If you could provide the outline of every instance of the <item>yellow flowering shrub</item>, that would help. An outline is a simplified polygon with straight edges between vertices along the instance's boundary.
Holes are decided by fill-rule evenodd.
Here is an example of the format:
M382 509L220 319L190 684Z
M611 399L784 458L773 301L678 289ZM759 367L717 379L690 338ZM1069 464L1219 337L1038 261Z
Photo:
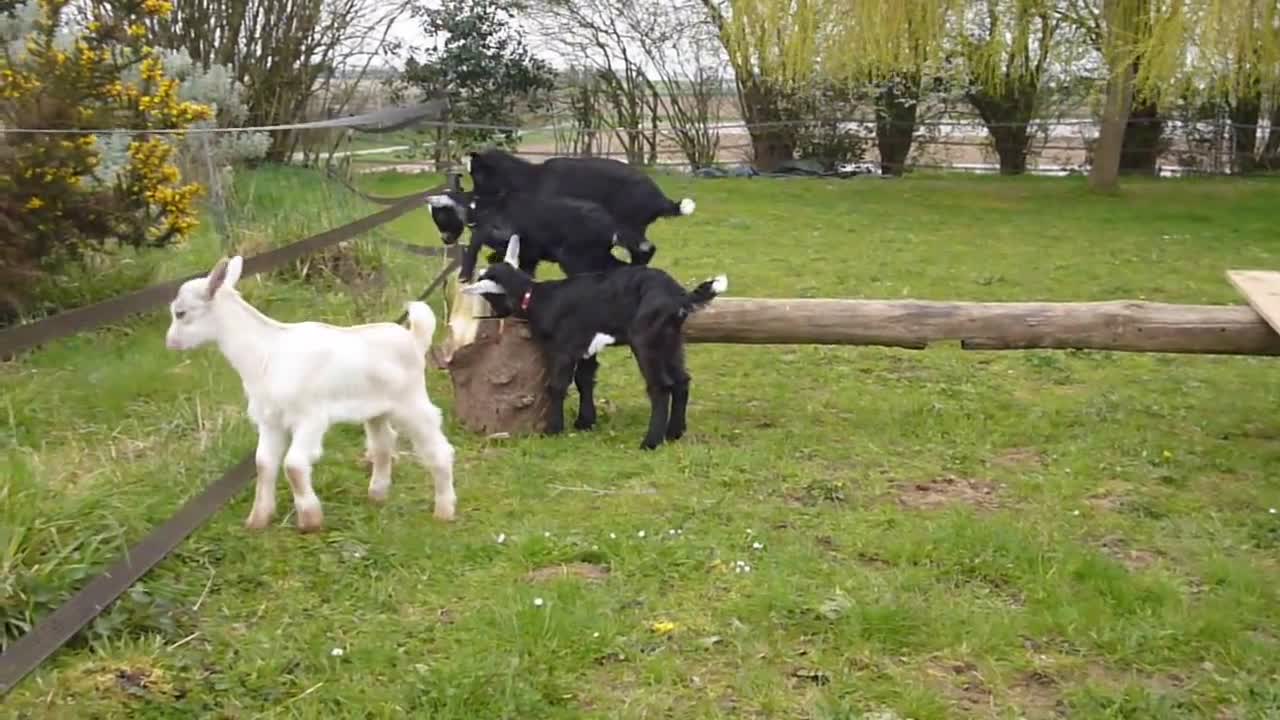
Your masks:
M162 246L180 239L196 225L196 201L202 192L199 184L184 183L176 163L175 132L130 136L126 165L106 171L97 132L119 127L179 131L213 116L213 107L179 99L179 82L168 75L156 49L148 44L148 19L167 16L173 9L169 0L118 0L77 28L68 40L69 25L63 20L71 0L38 0L39 14L21 46L26 54L0 54L0 125L9 128L56 129L68 133L0 134L0 289L29 287L29 279L82 256L86 250L109 251L117 247ZM22 298L0 291L0 305L16 305Z

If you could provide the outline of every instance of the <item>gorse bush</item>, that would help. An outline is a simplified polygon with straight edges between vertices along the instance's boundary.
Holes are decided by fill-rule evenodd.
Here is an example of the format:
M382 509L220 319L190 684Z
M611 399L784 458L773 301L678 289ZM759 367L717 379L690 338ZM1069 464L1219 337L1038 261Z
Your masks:
M125 247L160 247L173 243L196 226L194 202L202 190L197 183L184 183L176 161L181 136L162 134L111 137L124 144L122 158L105 166L98 134L88 133L5 134L0 150L0 319L13 316L27 298L22 289L32 287L35 279L87 254ZM9 128L100 131L120 127L177 130L214 118L212 106L180 97L180 82L167 70L163 53L147 43L146 20L170 13L169 0L127 0L89 9L83 22L71 23L68 0L36 0L14 8L13 14L0 18L3 57L0 61L0 123Z

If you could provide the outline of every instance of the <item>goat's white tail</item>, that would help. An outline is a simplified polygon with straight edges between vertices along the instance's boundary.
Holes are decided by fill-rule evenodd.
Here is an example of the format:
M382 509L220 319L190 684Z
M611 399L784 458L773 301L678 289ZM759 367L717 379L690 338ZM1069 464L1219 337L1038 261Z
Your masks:
M410 331L424 356L430 348L437 324L436 316L428 304L420 301L411 301L406 306Z

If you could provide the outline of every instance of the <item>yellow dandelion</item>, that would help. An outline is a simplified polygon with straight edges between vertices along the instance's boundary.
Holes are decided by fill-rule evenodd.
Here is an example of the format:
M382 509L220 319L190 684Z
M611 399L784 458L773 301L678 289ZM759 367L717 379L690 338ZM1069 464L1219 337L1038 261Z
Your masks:
M44 206L45 202L38 197L31 197L24 206L26 210L31 211L37 210Z
M677 628L676 623L663 619L654 622L650 624L650 629L657 634L664 635L674 632Z

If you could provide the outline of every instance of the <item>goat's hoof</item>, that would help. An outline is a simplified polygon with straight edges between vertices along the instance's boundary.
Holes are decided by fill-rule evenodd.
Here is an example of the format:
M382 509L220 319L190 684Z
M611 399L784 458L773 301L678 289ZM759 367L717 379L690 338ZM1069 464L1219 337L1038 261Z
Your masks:
M574 424L575 429L584 431L591 430L596 423L596 418L585 418L579 417Z
M640 445L640 449L645 450L654 450L662 444L662 440L653 441L646 438Z
M368 492L368 498L372 503L380 505L385 503L389 497L390 487L384 488L370 488Z
M451 522L455 520L456 515L455 506L452 504L445 505L437 504L433 513L433 517L438 520L444 522Z
M257 531L265 530L270 525L271 517L269 513L251 513L245 521L245 527L250 530Z
M666 436L666 440L671 441L679 440L685 433L685 428L680 428L678 429L668 429Z
M305 533L310 533L317 532L323 529L323 513L320 506L304 509L299 509L297 513L297 527L300 532Z

